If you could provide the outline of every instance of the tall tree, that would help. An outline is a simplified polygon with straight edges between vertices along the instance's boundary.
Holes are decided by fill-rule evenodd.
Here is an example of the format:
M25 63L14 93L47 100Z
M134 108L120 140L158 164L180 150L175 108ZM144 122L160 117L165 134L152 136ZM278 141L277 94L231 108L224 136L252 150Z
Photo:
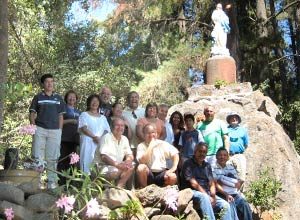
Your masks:
M275 46L273 48L276 60L277 58L278 60L278 64L279 74L281 83L281 90L282 100L285 104L288 100L288 94L287 79L286 64L285 59L283 59L284 54L283 50L284 44L283 39L279 30L278 23L277 19L275 15L276 13L275 8L275 4L274 0L269 0L271 16L271 20L273 32L273 36L274 40L273 41ZM274 85L274 90L276 89Z
M1 131L2 123L3 119L4 99L5 85L7 72L8 52L8 1L6 0L0 0L0 133Z

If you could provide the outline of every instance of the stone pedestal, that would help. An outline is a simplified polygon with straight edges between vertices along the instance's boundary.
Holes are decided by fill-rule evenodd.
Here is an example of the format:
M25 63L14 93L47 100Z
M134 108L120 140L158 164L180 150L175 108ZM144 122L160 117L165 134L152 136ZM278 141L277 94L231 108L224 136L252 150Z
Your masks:
M232 57L228 56L214 56L210 58L209 58L206 63L206 84L211 85L216 84L214 83L218 80L223 80L227 82L228 83L235 83L236 81L236 66L235 61Z

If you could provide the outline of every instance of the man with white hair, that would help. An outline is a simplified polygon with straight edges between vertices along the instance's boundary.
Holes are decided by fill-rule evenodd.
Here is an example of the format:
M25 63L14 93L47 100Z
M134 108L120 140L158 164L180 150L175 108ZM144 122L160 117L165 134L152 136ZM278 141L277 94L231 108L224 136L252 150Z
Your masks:
M109 117L112 111L112 106L110 102L111 100L112 93L110 88L106 86L103 86L101 90L99 95L100 99L100 110L99 108L100 114L101 114L107 117Z
M99 146L95 153L94 161L93 162L98 168L103 175L109 180L117 180L117 186L124 187L127 181L129 180L133 173L134 169L133 162L132 164L134 158L131 151L128 140L123 134L125 127L125 122L120 118L115 118L112 122L112 132L105 135L102 138Z

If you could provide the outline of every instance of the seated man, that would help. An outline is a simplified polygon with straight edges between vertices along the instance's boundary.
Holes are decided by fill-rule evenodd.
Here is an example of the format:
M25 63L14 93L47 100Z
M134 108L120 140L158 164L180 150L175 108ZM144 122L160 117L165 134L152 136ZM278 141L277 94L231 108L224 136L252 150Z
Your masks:
M112 122L112 132L105 135L102 138L99 146L95 153L94 161L93 162L104 176L109 180L117 180L117 187L124 187L128 179L130 178L134 171L133 160L134 159L130 147L128 139L122 135L124 131L125 125L124 121L120 118L115 118Z
M210 164L207 162L205 160L208 148L207 143L201 142L195 146L193 158L187 159L183 165L181 176L181 182L183 188L191 188L193 191L193 200L198 204L203 216L210 220L215 220L214 210L218 211L222 210L222 220L231 220L231 211L229 203L224 200L216 195L215 183L213 178L212 171Z
M178 150L173 146L167 142L157 139L157 135L156 128L154 124L148 124L144 126L143 131L144 139L145 141L138 145L137 150L137 159L139 163L137 170L137 176L140 186L141 187L145 187L148 185L153 183L159 186L172 185L176 184L177 178L175 172L176 171L179 159ZM172 160L172 167L167 170L167 162L168 158Z
M226 162L229 160L229 156L228 151L224 148L220 148L217 152L216 156L217 162L213 170L213 176L216 181L216 185L217 191L221 194L220 196L224 198L229 202L234 202L237 212L239 219L248 220L252 220L252 212L248 203L244 198L239 191L240 188L243 183L238 177L237 172L233 165Z

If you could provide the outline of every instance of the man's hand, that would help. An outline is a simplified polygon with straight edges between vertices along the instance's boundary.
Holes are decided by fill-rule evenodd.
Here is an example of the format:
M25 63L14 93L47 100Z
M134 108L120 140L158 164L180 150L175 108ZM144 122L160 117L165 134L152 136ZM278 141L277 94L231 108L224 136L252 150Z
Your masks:
M175 173L171 170L167 170L165 174L167 176L168 176L173 173Z
M100 137L99 136L95 136L92 138L94 143L99 144L100 142Z
M242 182L241 181L237 181L239 182L235 183L235 188L237 188L239 190L241 188Z
M120 170L124 171L128 170L128 165L124 162L120 162L122 163L118 163L116 166L116 168L118 168Z
M234 199L231 195L227 194L226 196L226 200L229 202L233 202L234 200Z
M210 196L210 199L212 207L214 207L216 204L216 197L214 196Z

